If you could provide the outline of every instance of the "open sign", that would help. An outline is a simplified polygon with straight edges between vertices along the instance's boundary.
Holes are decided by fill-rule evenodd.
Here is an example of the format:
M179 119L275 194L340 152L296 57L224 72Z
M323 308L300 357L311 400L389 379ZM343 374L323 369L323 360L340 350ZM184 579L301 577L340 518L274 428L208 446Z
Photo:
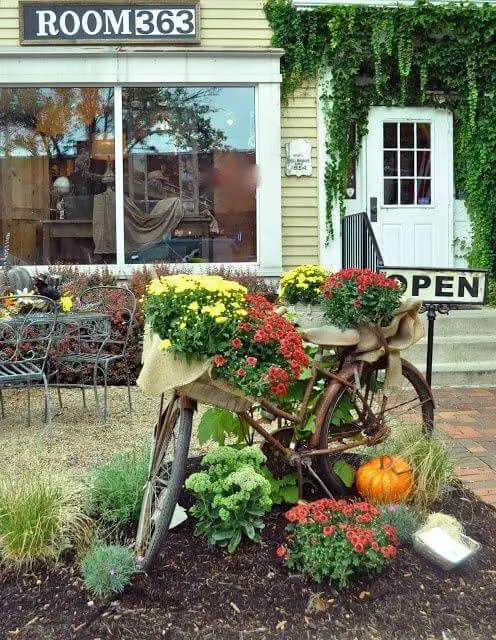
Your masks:
M382 267L381 272L388 277L397 279L405 290L405 297L419 297L427 304L454 304L458 305L465 304L479 305L485 303L487 297L488 281L488 274L486 270L446 269L405 267Z

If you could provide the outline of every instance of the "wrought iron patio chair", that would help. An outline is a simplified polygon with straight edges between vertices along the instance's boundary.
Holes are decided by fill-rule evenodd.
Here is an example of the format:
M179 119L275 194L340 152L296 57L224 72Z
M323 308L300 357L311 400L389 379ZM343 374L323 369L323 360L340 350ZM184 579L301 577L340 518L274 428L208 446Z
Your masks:
M26 387L28 403L28 427L31 422L31 404L30 391L31 385L43 383L44 389L44 421L49 424L51 437L51 407L47 376L47 365L56 328L59 308L58 303L44 296L32 295L0 296L0 405L2 418L5 417L4 403L2 391L5 387Z
M130 375L126 355L136 311L136 300L134 295L128 288L107 286L99 286L86 289L80 296L80 306L77 313L81 318L80 322L75 323L73 335L65 338L70 349L70 353L54 356L52 362L54 367L60 407L62 406L61 387L77 387L82 389L84 407L86 408L85 388L92 388L102 423L107 422L108 390L108 373L109 367L119 361L123 361L126 375L129 408L132 409L130 385ZM80 383L68 383L60 378L64 375L79 375L83 378ZM99 379L103 381L103 406L100 400L98 390ZM92 384L84 384L84 376L92 373Z

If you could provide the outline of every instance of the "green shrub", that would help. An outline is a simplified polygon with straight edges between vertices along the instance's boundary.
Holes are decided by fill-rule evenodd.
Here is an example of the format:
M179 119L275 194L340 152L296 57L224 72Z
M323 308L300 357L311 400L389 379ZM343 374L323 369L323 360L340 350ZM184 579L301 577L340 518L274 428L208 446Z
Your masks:
M417 427L403 425L394 430L388 439L383 443L375 447L368 448L365 453L370 456L387 454L398 455L406 459L410 465L414 475L415 484L412 499L413 506L423 511L435 500L439 497L442 490L446 485L450 484L454 476L454 465L446 441L435 435L427 436L421 433Z
M130 583L132 577L135 572L134 559L132 551L127 547L115 545L103 545L99 544L85 556L82 562L81 569L82 578L86 589L96 596L107 596L120 593L124 590L125 586Z
M11 479L0 479L0 555L4 561L19 567L31 567L36 561L56 560L63 551L73 546L79 548L87 544L92 534L93 528L90 520L82 511L78 505L79 495L64 488L53 479L42 475L28 476Z
M421 517L414 508L404 504L390 504L381 506L382 520L395 528L398 539L401 544L407 545L412 544L412 535L422 526L423 522Z
M197 521L195 536L205 536L210 544L226 547L230 554L236 549L244 535L253 541L260 541L260 532L264 527L263 516L272 506L270 482L262 476L261 466L265 461L265 457L259 449L250 447L239 449L220 447L204 456L201 465L206 471L192 474L186 481L186 488L193 492L197 499L190 511Z
M148 473L149 459L148 450L142 449L137 451L115 454L109 463L93 468L88 481L88 492L86 509L89 514L102 520L105 525L120 525L138 520L142 501L143 491Z

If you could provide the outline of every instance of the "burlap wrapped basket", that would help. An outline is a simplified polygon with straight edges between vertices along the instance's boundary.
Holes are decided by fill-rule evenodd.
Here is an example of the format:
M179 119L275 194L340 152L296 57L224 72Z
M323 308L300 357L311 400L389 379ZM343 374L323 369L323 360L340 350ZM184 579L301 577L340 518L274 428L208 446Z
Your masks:
M142 368L137 381L138 386L148 395L158 395L176 390L199 402L218 407L234 412L241 412L249 410L254 401L223 379L212 377L212 366L211 359L196 360L189 363L172 352L159 350L161 339L158 335L152 332L150 327L146 324L144 333L142 363Z

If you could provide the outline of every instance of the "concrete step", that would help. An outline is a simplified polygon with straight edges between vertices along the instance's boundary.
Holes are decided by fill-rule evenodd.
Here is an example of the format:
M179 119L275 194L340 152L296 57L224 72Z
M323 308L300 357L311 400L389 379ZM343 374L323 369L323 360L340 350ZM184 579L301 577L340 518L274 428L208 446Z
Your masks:
M432 387L496 387L496 360L492 361L462 362L433 363L432 383ZM425 374L425 361L421 363L413 363L418 367L421 372Z
M440 337L449 336L482 335L489 334L496 335L496 309L488 308L478 309L450 311L448 315L437 314L435 322L435 335ZM422 315L427 332L427 322L425 314Z
M492 335L469 335L439 336L435 335L434 341L433 358L433 362L438 363L447 363L451 362L466 363L475 363L479 361L484 361L493 360L496 368L496 332ZM405 357L415 363L424 363L427 355L427 339L424 338L405 352Z

